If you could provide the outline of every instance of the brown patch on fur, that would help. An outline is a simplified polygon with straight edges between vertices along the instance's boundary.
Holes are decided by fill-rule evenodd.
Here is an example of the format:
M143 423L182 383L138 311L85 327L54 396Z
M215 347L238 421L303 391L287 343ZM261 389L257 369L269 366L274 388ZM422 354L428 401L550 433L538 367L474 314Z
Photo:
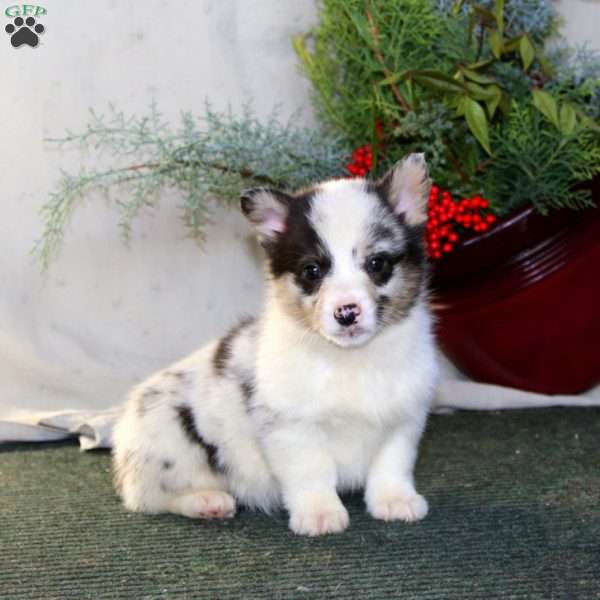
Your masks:
M310 297L300 294L291 274L287 274L277 279L273 280L271 285L280 304L285 310L287 314L308 328L315 329L312 323L312 317L316 300L316 297Z
M405 263L400 267L402 270L402 285L398 293L386 295L388 300L384 302L385 305L380 309L378 304L378 322L384 325L389 325L405 319L409 314L411 310L423 296L424 285L427 279L427 274L423 267L409 263Z

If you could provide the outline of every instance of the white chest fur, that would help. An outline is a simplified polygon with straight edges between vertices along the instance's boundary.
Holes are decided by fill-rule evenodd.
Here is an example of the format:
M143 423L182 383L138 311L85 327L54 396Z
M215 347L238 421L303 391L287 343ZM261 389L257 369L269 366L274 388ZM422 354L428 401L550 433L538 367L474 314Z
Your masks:
M338 417L346 419L353 417L376 424L388 424L421 411L423 405L428 408L429 397L436 383L437 373L434 347L430 329L430 315L418 304L407 319L395 326L387 329L365 346L350 348L339 348L316 335L310 334L275 309L268 312L260 335L256 369L258 401L286 418L322 421Z
M256 405L264 410L279 430L294 430L297 436L312 436L313 442L321 445L335 460L339 488L362 486L370 463L383 442L393 431L404 427L421 431L425 421L437 375L434 347L430 331L430 316L422 306L417 305L409 317L399 324L386 330L365 346L353 348L339 348L318 336L309 335L273 306L267 311L259 339L256 375L257 390ZM283 442L277 446L279 452L286 452L287 445Z

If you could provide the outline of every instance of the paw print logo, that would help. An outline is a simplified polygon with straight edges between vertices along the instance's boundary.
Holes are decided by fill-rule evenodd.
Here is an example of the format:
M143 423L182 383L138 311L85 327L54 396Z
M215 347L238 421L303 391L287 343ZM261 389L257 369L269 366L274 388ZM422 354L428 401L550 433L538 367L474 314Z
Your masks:
M21 17L16 17L12 24L6 25L5 30L7 34L11 35L10 39L12 46L16 48L22 45L28 45L31 47L36 47L39 42L39 38L38 34L42 34L45 30L44 25L37 23L33 17L29 17L25 20Z

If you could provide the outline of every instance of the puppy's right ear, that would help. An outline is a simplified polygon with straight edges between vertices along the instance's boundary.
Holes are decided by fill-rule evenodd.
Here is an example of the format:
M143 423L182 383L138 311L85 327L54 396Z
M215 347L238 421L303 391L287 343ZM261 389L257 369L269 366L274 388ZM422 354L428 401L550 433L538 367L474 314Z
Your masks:
M248 220L252 223L261 239L267 240L271 240L275 238L280 234L285 232L288 213L288 203L291 198L286 194L279 190L271 188L252 188L241 192L241 210Z

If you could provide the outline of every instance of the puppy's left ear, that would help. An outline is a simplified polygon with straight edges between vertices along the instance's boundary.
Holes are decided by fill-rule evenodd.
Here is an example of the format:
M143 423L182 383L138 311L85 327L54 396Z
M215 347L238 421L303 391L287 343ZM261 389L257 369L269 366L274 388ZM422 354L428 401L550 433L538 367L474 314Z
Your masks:
M284 192L271 188L253 188L242 191L240 196L242 212L245 216L254 226L260 238L264 240L271 240L286 231L288 211L289 213L288 204L290 197Z
M424 154L420 153L414 153L407 156L390 169L377 184L379 192L388 202L392 207L395 213L403 216L408 225L422 225L427 219L427 211L428 201L431 184L425 159Z

